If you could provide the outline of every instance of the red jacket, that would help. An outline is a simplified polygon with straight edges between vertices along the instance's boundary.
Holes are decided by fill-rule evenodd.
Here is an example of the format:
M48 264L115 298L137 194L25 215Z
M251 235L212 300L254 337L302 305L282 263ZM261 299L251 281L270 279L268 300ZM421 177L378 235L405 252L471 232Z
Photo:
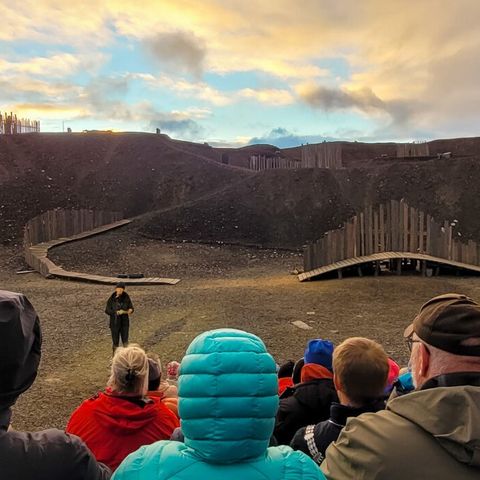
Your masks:
M127 455L135 451L140 447L161 440L169 439L174 429L180 425L176 416L158 399L149 399L145 402L137 399L129 399L106 392L97 395L83 402L73 413L67 425L66 431L80 437L87 445L98 461L107 465L114 471Z

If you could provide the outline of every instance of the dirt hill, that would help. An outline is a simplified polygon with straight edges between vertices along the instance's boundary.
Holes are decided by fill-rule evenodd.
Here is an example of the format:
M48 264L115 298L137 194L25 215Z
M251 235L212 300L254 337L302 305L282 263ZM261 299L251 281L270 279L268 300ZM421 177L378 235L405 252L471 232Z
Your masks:
M90 208L121 211L128 217L154 209L177 205L215 191L249 176L251 172L219 163L208 146L191 144L185 149L182 142L173 141L162 135L140 134L40 134L9 136L0 135L0 243L16 243L21 235L21 229L28 219L51 208Z
M336 171L318 169L276 170L255 173L235 166L222 164L226 153L230 164L244 165L251 154L275 152L277 147L270 145L251 146L240 149L216 149L207 145L173 140L163 135L125 133L121 134L90 133L86 134L41 134L10 136L0 136L0 242L18 245L24 223L37 214L54 207L82 207L122 211L126 217L146 214L133 225L141 234L158 239L221 242L296 248L319 237L323 232L337 227L340 223L366 204L404 198L411 204L441 219L457 219L462 235L480 240L480 218L476 215L480 202L476 193L480 179L480 138L440 140L430 143L431 154L450 151L455 155L450 159L401 162L396 160L378 161L378 155L394 153L394 144L364 144L345 141L344 152L348 168ZM299 154L299 149L288 149L282 152L293 158Z

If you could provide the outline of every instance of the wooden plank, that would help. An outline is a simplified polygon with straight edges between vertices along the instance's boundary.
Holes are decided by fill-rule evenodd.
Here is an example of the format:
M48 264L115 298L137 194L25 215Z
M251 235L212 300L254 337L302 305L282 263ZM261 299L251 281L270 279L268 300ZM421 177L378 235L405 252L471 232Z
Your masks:
M373 252L378 254L379 250L379 215L376 209L373 213Z
M424 225L425 221L425 215L423 211L419 211L419 219L418 240L418 251L422 254L425 250L425 237L424 239L425 231Z
M382 203L379 207L379 251L383 252L386 251L385 225L385 207Z
M360 238L361 244L360 255L363 256L366 254L365 235L365 215L363 211L359 213L360 221Z

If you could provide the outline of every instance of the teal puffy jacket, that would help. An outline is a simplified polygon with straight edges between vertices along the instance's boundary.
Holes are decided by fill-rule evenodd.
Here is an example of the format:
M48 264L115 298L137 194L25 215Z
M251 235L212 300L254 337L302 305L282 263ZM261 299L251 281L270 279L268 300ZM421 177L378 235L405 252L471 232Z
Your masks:
M222 329L202 333L191 343L181 364L179 382L179 413L186 442L161 441L141 448L127 457L114 474L113 480L248 480L285 479L292 480L321 479L325 478L314 462L306 455L285 446L267 448L273 431L278 403L278 384L274 359L267 353L264 343L253 334L231 329Z

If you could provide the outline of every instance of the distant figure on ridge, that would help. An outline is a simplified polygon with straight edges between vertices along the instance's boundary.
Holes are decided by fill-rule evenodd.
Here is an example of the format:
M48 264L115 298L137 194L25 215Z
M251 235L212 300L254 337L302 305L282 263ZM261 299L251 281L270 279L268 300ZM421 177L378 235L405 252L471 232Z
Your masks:
M112 340L112 349L114 354L119 345L120 336L124 347L128 346L129 332L129 315L133 313L134 310L133 305L129 296L125 291L125 285L122 281L116 284L115 290L109 298L106 306L105 313L110 316L110 321L109 326L111 330Z

